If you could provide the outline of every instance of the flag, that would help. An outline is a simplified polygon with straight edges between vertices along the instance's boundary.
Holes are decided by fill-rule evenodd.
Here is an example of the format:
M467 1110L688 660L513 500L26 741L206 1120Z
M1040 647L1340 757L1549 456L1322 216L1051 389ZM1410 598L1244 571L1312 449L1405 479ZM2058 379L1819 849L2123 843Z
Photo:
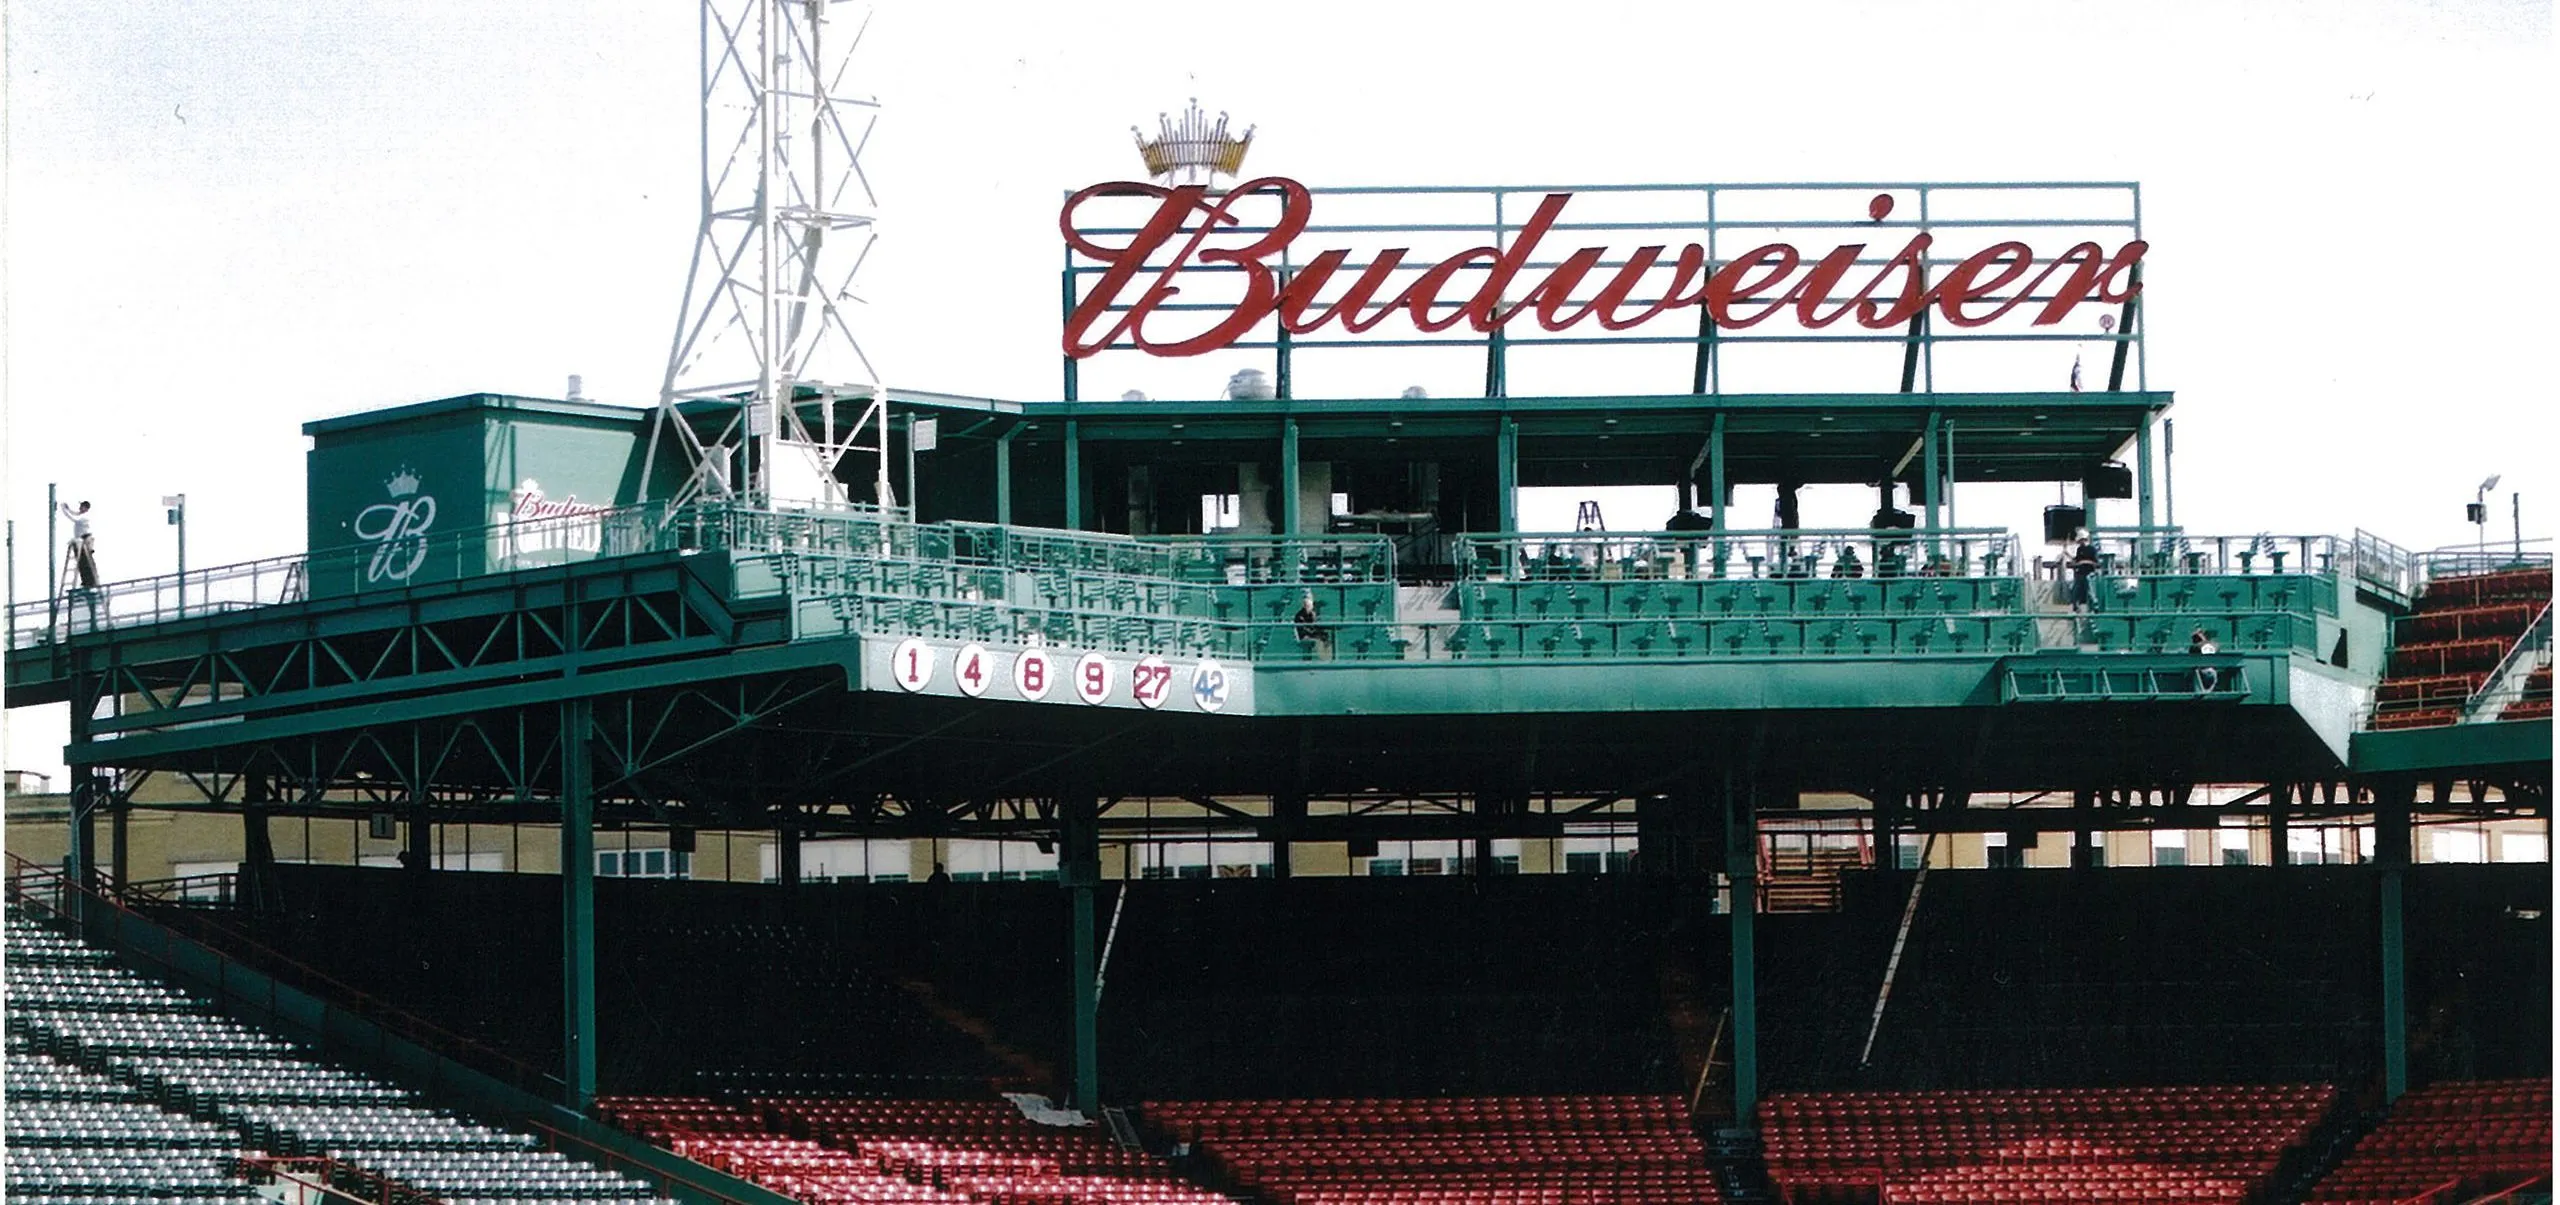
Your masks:
M2082 391L2081 376L2081 358L2076 354L2070 376L2070 390L2074 392Z

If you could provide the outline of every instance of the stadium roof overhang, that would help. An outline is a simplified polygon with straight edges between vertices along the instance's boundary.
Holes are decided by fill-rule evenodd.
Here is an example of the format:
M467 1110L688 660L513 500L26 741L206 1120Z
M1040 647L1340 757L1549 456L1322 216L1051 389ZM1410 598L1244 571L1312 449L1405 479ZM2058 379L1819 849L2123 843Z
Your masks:
M1517 437L1521 485L1661 484L1704 462L1720 437L1728 482L1870 483L1917 478L1931 425L1937 423L1953 479L1960 482L2080 481L2090 468L2112 459L2173 401L2168 392L2018 393L1747 394L1508 398L1134 400L1103 402L1011 402L893 391L892 406L948 414L941 440L1006 439L1018 446L1066 441L1158 462L1226 462L1267 458L1294 422L1300 455L1308 459L1417 461L1489 453L1506 422Z

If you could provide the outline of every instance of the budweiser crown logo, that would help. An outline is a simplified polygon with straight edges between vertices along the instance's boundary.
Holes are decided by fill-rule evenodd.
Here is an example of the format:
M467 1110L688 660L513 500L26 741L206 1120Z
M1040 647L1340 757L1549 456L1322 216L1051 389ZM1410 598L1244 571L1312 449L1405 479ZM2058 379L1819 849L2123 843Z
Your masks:
M1211 123L1193 98L1177 122L1171 115L1159 114L1160 134L1150 141L1134 125L1131 130L1150 177L1165 178L1188 173L1237 175L1250 145L1255 127L1249 127L1240 138L1229 133L1229 116L1223 112Z
M420 490L421 480L412 468L403 465L395 475L385 481L386 490L391 497L400 498L413 496Z

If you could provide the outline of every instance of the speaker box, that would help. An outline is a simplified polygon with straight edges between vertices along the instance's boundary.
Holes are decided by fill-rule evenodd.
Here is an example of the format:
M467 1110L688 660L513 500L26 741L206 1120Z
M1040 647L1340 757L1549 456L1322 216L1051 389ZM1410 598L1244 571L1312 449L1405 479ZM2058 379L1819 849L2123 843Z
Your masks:
M2044 514L2044 536L2047 544L2060 544L2069 542L2077 532L2085 526L2085 509L2079 506L2055 505L2046 507Z
M2134 495L2131 469L2120 462L2109 462L2092 468L2084 479L2084 496L2091 498L2114 499L2129 499Z
M398 837L397 823L393 813L377 812L369 816L368 836L375 840L388 840Z

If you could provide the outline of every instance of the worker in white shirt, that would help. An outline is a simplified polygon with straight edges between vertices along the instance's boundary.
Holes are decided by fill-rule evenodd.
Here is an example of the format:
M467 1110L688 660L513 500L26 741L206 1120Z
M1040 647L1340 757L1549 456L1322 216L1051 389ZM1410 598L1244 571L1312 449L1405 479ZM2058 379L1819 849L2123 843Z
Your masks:
M83 499L76 507L62 503L59 508L72 524L72 536L67 551L81 589L94 589L98 584L98 578L90 516L91 503Z

